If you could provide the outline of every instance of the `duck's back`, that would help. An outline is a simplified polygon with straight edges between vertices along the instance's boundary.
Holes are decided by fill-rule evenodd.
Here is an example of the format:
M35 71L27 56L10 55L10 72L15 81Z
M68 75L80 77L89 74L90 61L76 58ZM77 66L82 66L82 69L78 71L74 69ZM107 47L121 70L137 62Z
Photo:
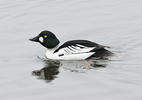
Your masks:
M104 48L104 46L98 44L87 40L70 40L72 41L68 41L66 42L62 45L56 50L55 49L54 53L59 51L60 49L70 46L74 46L82 48L89 47L87 48L91 47L95 47L96 51L98 49Z
M111 54L112 53L104 48L105 46L100 45L96 43L86 40L72 40L67 42L66 42L53 52L55 53L59 52L59 54L60 58L67 59L71 59L69 58L74 59L87 59L93 57L102 57L107 56Z

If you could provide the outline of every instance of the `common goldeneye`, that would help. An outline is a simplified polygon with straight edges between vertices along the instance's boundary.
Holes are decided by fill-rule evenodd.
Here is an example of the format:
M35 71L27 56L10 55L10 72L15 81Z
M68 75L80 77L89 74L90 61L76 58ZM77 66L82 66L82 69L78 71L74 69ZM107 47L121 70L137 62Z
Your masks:
M88 59L93 57L100 58L105 57L111 55L113 54L109 51L104 48L108 46L103 46L93 42L86 40L73 40L66 42L60 46L59 45L60 41L58 39L55 35L55 34L50 31L42 31L39 35L29 40L36 42L38 42L42 45L47 48L46 56L48 59L59 60L83 60Z

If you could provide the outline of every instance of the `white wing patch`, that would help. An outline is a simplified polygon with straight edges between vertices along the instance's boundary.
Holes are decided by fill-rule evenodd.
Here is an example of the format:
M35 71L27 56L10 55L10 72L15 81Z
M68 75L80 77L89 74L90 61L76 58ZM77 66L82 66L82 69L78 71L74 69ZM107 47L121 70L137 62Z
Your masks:
M89 53L91 53L89 52L95 48L96 47L88 47L78 44L74 45L72 45L61 49L58 51L58 55L61 56L70 55L81 54L85 53L83 54Z
M83 48L87 46L79 45L81 44L76 44L77 46Z

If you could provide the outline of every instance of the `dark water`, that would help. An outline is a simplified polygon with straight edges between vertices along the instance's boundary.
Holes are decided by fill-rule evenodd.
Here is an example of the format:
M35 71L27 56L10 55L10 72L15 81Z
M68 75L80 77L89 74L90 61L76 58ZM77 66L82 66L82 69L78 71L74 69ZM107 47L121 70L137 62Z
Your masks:
M142 53L142 15L141 11L142 7L141 5L142 1L138 0L100 0L102 1L94 0L57 0L17 0L11 1L1 0L0 3L0 64L0 99L3 100L30 100L28 99L41 100L89 100L124 100L141 100L142 98L141 92L142 92ZM46 29L54 32L63 44L66 41L74 39L87 39L99 43L99 44L111 46L110 50L116 54L108 60L101 60L93 61L90 67L88 61L65 61L55 62L47 61L44 56L46 51L46 49L39 44L28 41L28 39L36 35L41 31Z

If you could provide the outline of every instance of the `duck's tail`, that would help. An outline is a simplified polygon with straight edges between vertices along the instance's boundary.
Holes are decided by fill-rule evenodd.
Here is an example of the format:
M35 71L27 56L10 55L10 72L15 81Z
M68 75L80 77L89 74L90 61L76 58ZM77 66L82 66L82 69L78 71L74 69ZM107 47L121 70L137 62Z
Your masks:
M93 55L88 58L88 59L92 58L96 58L101 59L108 58L110 56L115 55L110 51L105 49L105 48L101 48L103 49L100 49L96 51L95 52Z

